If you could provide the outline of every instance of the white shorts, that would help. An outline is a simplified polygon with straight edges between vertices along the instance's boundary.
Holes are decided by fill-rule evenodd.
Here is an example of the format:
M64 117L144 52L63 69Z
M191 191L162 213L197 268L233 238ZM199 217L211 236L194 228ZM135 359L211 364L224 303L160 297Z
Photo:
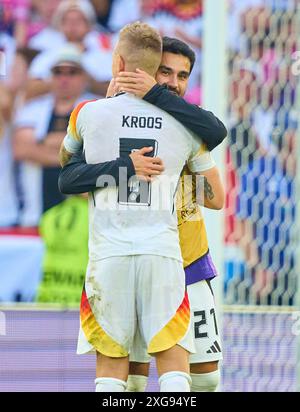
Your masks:
M96 350L103 355L111 357L125 357L130 353L136 332L140 334L140 346L144 352L154 354L170 348L178 344L191 353L195 353L195 350L188 296L185 290L185 277L181 262L166 257L147 255L139 255L135 256L113 257L94 262L89 262L86 276L85 287L83 291L80 312L80 327L77 351L78 355Z
M222 352L218 327L215 304L213 293L210 285L210 281L205 280L190 285L187 287L189 298L192 317L196 353L190 355L190 364L212 362L222 360ZM130 361L146 363L150 361L151 357L142 349L140 333L137 333L134 340L134 344L130 356Z

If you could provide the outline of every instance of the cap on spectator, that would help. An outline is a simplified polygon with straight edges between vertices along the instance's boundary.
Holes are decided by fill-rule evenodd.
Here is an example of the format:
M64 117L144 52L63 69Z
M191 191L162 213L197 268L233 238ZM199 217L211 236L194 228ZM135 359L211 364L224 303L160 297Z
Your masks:
M79 67L83 69L82 58L82 53L79 48L75 46L76 45L70 43L58 51L57 56L54 60L50 70L52 70L57 67L68 66L75 67Z
M92 25L96 23L96 14L94 9L92 5L89 1L85 0L63 0L59 5L53 17L53 22L54 26L59 27L66 13L71 10L75 10L80 11L86 20Z

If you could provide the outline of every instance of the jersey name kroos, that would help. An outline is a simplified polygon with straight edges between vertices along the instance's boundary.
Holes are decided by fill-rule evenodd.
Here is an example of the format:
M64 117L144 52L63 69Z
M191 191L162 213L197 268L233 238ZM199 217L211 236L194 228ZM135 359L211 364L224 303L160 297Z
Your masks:
M129 116L123 115L122 123L122 127L127 128L143 128L154 129L152 128L158 129L162 129L162 121L163 121L162 117L147 117Z

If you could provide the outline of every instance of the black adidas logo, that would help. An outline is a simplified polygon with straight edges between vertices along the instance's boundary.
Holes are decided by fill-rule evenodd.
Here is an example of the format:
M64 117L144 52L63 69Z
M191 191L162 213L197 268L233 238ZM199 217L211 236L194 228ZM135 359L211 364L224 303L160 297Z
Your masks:
M211 347L206 353L208 354L217 353L221 353L222 351L220 346L218 342L216 340L213 345Z

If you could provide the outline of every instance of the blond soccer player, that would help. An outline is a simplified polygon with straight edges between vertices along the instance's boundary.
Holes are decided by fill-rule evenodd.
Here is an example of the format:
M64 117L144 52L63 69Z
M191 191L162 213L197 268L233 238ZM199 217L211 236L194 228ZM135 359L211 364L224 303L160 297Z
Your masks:
M191 326L191 318L177 230L177 218L174 206L177 182L186 163L191 171L197 173L200 144L193 134L165 112L126 92L110 99L83 103L74 110L61 154L63 164L74 153L84 148L87 163L95 164L147 146L153 148L153 154L164 158L165 171L152 183L133 180L125 191L111 185L90 195L90 256L81 308L81 326L77 352L84 353L97 350L97 391L125 391L129 367L129 354L135 334L139 330L144 346L149 354L155 355L161 391L190 392L189 355L195 352ZM121 32L114 54L113 63L113 73L115 77L120 71L135 71L138 67L154 77L161 62L162 41L158 33L146 24L135 23L125 27ZM164 192L166 182L170 183L168 193ZM164 199L168 202L161 202L162 191ZM173 148L170 152L170 140Z

